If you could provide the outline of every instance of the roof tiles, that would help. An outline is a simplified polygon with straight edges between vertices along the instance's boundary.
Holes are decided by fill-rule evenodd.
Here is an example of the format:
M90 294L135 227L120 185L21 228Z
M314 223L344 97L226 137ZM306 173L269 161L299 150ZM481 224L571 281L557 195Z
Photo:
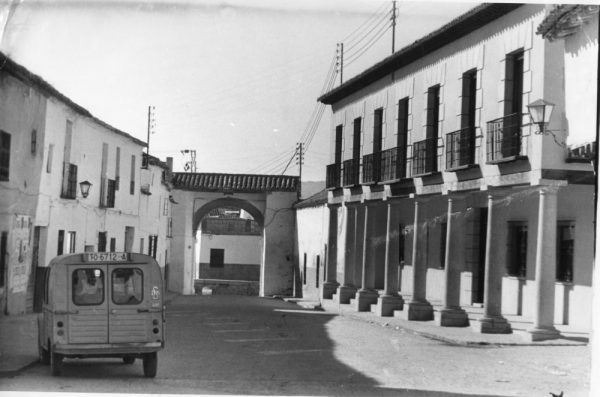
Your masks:
M274 191L291 192L297 191L299 184L299 177L295 176L275 175L232 174L212 173L189 173L177 172L173 174L172 182L175 189L199 191L256 192L270 192Z

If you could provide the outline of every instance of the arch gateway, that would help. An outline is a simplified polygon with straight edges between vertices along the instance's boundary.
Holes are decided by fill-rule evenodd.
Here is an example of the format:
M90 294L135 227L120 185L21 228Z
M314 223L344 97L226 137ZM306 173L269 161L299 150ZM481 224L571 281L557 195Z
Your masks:
M262 237L260 251L260 296L281 295L289 295L293 292L295 216L293 206L299 199L299 177L278 175L225 174L217 173L176 173L172 175L173 199L177 204L173 206L171 251L169 268L168 289L185 294L194 294L194 277L198 259L195 251L196 233L201 226L201 221L213 210L232 207L243 210L251 216L260 228Z

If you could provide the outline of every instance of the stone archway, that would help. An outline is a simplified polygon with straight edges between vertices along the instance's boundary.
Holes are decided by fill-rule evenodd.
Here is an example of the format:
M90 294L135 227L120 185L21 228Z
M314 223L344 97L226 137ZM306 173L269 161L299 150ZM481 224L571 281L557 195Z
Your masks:
M223 207L234 207L242 209L250 214L258 224L261 229L264 227L264 215L258 208L246 200L234 198L218 198L204 205L195 211L193 218L193 229L194 233L197 231L201 221L209 212L215 209Z

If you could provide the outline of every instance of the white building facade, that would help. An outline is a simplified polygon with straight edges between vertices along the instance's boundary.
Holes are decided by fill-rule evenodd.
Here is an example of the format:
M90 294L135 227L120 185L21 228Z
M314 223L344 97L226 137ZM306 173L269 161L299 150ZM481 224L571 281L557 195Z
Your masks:
M582 141L581 130L566 117L564 43L547 41L535 32L552 7L534 4L485 4L475 8L436 31L391 56L322 96L319 101L332 106L331 163L327 168L329 219L329 243L327 277L321 296L353 304L357 310L369 310L374 303L380 315L392 315L397 309L407 320L436 320L440 326L468 326L485 333L512 333L506 314L522 316L533 323L526 335L534 341L560 336L554 324L566 324L589 329L591 314L594 194L592 164L583 161L569 143ZM541 126L532 122L527 109L539 99L555 105L549 121ZM483 306L483 317L470 323L464 306ZM586 105L588 112L596 114L595 99ZM578 73L575 65L568 73Z

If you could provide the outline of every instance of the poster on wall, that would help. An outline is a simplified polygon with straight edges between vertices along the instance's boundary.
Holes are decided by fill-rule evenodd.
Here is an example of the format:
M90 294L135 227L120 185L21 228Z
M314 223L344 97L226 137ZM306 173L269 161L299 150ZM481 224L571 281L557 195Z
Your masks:
M22 215L15 215L11 234L12 238L12 244L10 245L9 266L9 287L13 293L26 292L28 280L30 269L29 251L30 245L32 224L30 216Z

